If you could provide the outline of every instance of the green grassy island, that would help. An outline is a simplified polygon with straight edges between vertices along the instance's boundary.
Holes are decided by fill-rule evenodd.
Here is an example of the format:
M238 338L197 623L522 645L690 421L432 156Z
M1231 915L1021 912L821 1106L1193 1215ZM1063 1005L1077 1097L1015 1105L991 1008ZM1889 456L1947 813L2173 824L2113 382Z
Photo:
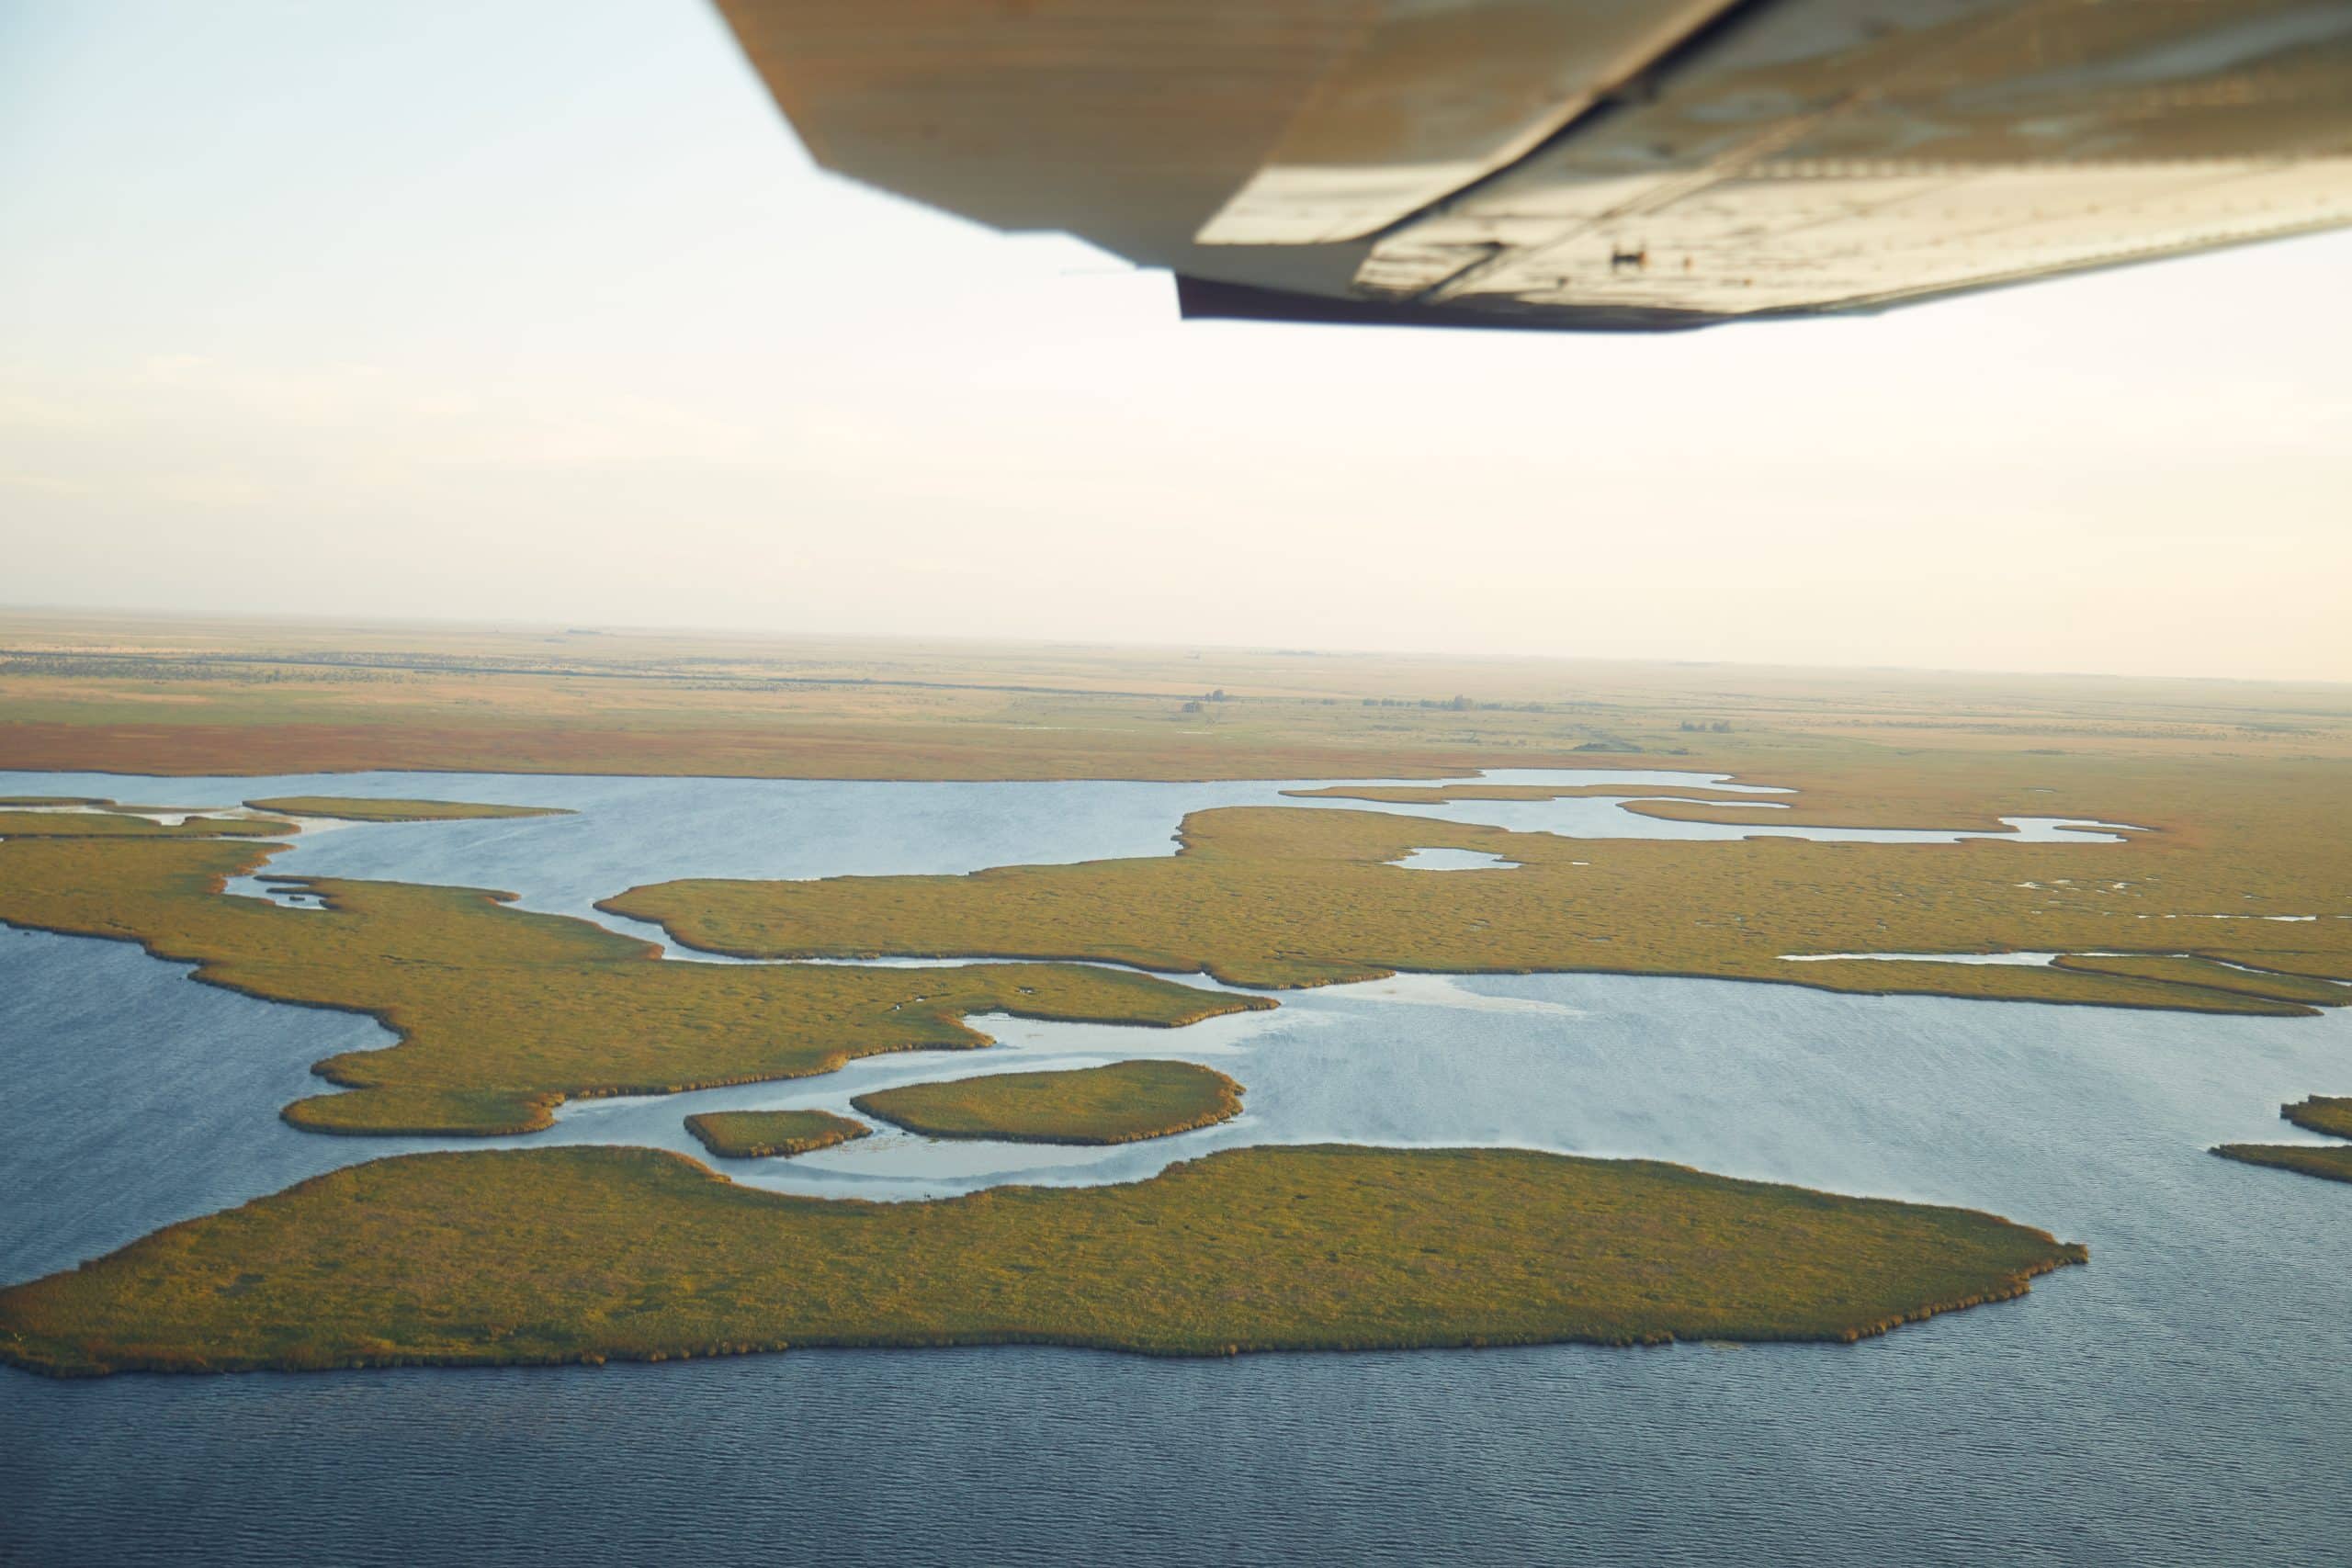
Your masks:
M715 1156L730 1158L791 1157L866 1136L872 1129L855 1121L815 1109L707 1112L684 1117L685 1129Z
M568 808L413 799L325 796L286 796L245 801L248 808L289 816L370 823L390 823L529 818L574 814Z
M662 963L655 946L579 919L515 910L497 892L387 882L297 879L322 906L298 909L222 893L223 879L258 870L277 847L215 840L0 840L0 921L140 942L157 956L196 964L198 979L268 999L370 1013L398 1035L392 1047L332 1056L313 1071L349 1090L297 1100L284 1113L294 1125L328 1133L494 1135L546 1127L555 1106L569 1097L656 1093L820 1074L877 1051L981 1047L989 1038L962 1021L973 1013L1170 1027L1274 1004L1267 999L1214 993L1137 974L1067 964L990 964L933 969Z
M0 1292L0 1359L51 1374L657 1359L809 1346L928 1346L1033 1342L1174 1354L1587 1341L1623 1346L1686 1338L1850 1341L1939 1313L2023 1294L2031 1277L2087 1258L2083 1248L1984 1213L1718 1178L1672 1165L1506 1150L1286 1145L1226 1150L1131 1185L1005 1189L904 1204L795 1197L732 1184L691 1159L660 1151L588 1146L406 1156L340 1169L237 1209L174 1225L100 1259Z
M2289 1170L2327 1179L2352 1182L2352 1145L2328 1145L2225 1144L2211 1151L2225 1158ZM2281 1118L2306 1129L2336 1138L2352 1139L2352 1097L2312 1096L2281 1107Z
M1111 1145L1180 1134L1228 1120L1241 1111L1242 1086L1225 1075L1186 1061L1136 1060L1088 1068L989 1075L946 1082L914 1084L858 1096L852 1103L863 1111L927 1137L1080 1145Z

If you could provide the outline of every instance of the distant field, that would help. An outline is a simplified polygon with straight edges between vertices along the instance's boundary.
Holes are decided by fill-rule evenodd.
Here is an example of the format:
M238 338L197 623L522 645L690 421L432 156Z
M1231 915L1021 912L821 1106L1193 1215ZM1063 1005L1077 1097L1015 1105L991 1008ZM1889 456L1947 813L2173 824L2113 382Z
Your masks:
M2044 751L2352 760L2352 687L1950 674L1256 650L854 641L573 630L509 631L109 617L0 612L0 768L198 773L399 769L867 778L1430 778L1489 765L1623 766L1833 771L1842 758L1921 749L1939 753Z

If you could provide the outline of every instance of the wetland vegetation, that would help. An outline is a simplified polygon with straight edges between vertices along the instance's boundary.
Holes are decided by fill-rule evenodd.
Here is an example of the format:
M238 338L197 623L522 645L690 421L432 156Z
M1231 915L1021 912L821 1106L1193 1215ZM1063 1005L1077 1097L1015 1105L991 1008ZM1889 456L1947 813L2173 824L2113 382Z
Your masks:
M2281 1117L2308 1130L2352 1140L2352 1097L2309 1096L2303 1100L2281 1107Z
M245 818L191 816L175 823L163 823L149 816L112 810L17 809L0 809L0 839L145 839L283 838L296 831L293 823Z
M249 995L374 1015L399 1043L318 1064L337 1092L286 1108L295 1124L325 1132L478 1134L537 1130L568 1096L658 1092L824 1072L870 1052L980 1045L972 1014L1170 1025L1272 1002L1055 961L1091 958L1276 989L1422 970L1612 970L1920 993L2280 1015L2336 1002L2352 973L2352 848L2340 830L2352 708L2341 689L1174 649L1020 649L106 621L12 615L0 657L0 767L195 774L411 769L868 779L1455 779L1480 767L1672 767L1792 789L1767 801L1707 786L1344 784L1300 793L1394 805L1634 794L1636 813L1706 822L1995 830L2007 815L2138 823L2126 844L1580 840L1322 807L1195 812L1173 857L803 883L664 882L608 901L698 947L757 957L975 956L1001 962L934 969L665 964L650 944L469 888L303 877L321 907L298 910L222 890L264 865L286 823L29 810L62 795L0 801L0 919L139 943ZM993 1190L946 1201L887 1204L790 1197L733 1185L673 1154L594 1146L415 1156L359 1166L155 1235L83 1269L0 1292L0 1357L48 1371L650 1359L801 1344L1069 1343L1161 1352L1686 1337L1842 1339L2011 1293L2083 1252L1990 1215L1729 1180L1677 1167L1514 1151L1281 1146L1229 1150L1125 1187ZM534 810L300 795L253 806L367 820ZM710 1148L788 1150L808 1124L757 1111L697 1117ZM1785 961L1790 953L2063 953L2050 966ZM1387 863L1422 846L1502 856L1509 876L1421 876ZM2325 1172L2352 1149L2230 1146L2232 1156ZM999 1078L923 1087L931 1111L1008 1090Z
M2214 1155L2245 1163L2272 1167L2332 1180L2352 1182L2352 1145L2275 1145L2225 1144L2213 1148ZM2352 1140L2352 1097L2311 1096L2281 1107L2281 1118L2305 1129L2336 1138Z
M1766 980L1868 993L1901 992L2272 1015L2302 1014L2352 994L2312 981L2352 976L2352 883L2333 881L2334 853L2297 854L2288 833L2257 839L2236 829L2247 811L2217 827L2182 818L2177 807L2163 815L2178 829L2120 844L1840 843L1770 838L1722 840L1579 840L1339 808L1230 807L1193 813L1175 856L985 870L967 876L845 877L807 882L680 881L631 889L601 907L662 925L686 945L748 957L976 956L1104 960L1165 972L1204 972L1231 985L1279 988L1376 978L1396 971L1500 972L1589 970ZM1791 965L1788 953L2131 950L2214 961L2103 961L2057 966L1833 961ZM2324 841L2340 807L2334 777L2313 774L2262 801L2273 822ZM1429 877L1389 864L1419 847L1485 852L1518 863L1510 875ZM2325 918L2288 922L2240 918L2284 908ZM2118 786L2147 807L2149 793Z
M554 1107L569 1097L657 1093L823 1073L874 1052L981 1046L989 1038L962 1021L976 1013L1170 1027L1272 1004L1112 970L1062 965L973 965L934 969L665 964L653 945L578 919L516 910L493 891L382 882L300 879L288 884L317 895L321 907L298 909L222 892L224 881L264 865L273 847L220 840L11 839L0 842L0 920L48 930L136 941L158 956L195 964L198 979L270 999L372 1014L400 1037L393 1047L329 1057L313 1070L348 1091L300 1100L284 1111L294 1125L329 1133L483 1135L526 1132L548 1125Z
M1678 1166L1510 1150L1286 1145L1226 1150L1127 1186L994 1189L954 1199L900 1203L799 1198L736 1185L673 1153L594 1146L407 1156L343 1168L240 1208L175 1225L82 1268L0 1292L0 1359L52 1374L655 1359L808 1346L1047 1343L1170 1354L1589 1341L1623 1346L1685 1338L1853 1341L1934 1314L2021 1294L2033 1276L2087 1258L2083 1248L1984 1213L1716 1178Z
M1180 1134L1229 1120L1241 1112L1242 1086L1225 1075L1186 1061L1135 1060L1086 1068L987 1075L950 1081L906 1085L860 1095L852 1102L859 1111L927 1137L1079 1145L1111 1145Z
M818 1110L780 1110L704 1112L684 1117L685 1129L715 1156L729 1158L791 1157L866 1136L873 1129L854 1120Z

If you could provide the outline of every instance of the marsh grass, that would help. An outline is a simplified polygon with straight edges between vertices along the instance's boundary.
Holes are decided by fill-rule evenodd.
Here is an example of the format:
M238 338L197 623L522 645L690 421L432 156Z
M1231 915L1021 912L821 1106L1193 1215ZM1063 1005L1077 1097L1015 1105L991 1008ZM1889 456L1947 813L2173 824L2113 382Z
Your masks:
M73 812L0 809L0 839L88 840L93 839L183 840L232 838L283 838L296 831L292 823L249 818L193 817L171 825L125 812Z
M1086 1068L988 1075L951 1081L906 1085L857 1096L851 1103L864 1112L928 1137L1079 1145L1112 1145L1179 1134L1224 1122L1240 1113L1243 1087L1224 1074L1185 1061L1135 1060Z
M815 1109L706 1112L684 1117L685 1129L715 1156L729 1158L791 1157L869 1135L873 1129L854 1120Z
M0 1292L0 1359L51 1374L657 1359L807 1346L1046 1343L1172 1354L1589 1341L1625 1346L1679 1338L1851 1341L1937 1313L2022 1294L2031 1276L2086 1258L2082 1248L1987 1214L1713 1177L1679 1166L1496 1149L1408 1150L1287 1145L1222 1152L1120 1187L996 1189L953 1199L899 1203L801 1198L737 1186L675 1154L590 1146L402 1156L346 1168L237 1209L175 1225L84 1267Z
M2312 1145L2225 1144L2211 1150L2217 1156L2245 1163L2267 1167L2329 1180L2352 1182L2352 1147Z
M2284 973L2261 973L2197 958L2169 956L2095 954L2063 956L2054 961L2056 966L2069 970L2150 979L2245 996L2322 1006L2341 1006L2352 1001L2352 991L2340 982Z
M1204 972L1232 985L1276 989L1375 978L1398 971L1481 972L1596 971L1767 980L1870 994L1910 993L2292 1017L2352 996L2310 978L2351 976L2352 886L2335 882L2332 854L2296 854L2288 826L2326 842L2341 798L2316 775L2231 816L2274 830L2262 852L2209 829L2167 830L2123 843L1841 843L1776 838L1716 840L1578 840L1340 808L1227 807L1189 816L1176 856L991 869L962 876L846 877L801 882L684 880L630 889L600 907L662 925L688 946L749 957L973 956L1106 960L1164 972ZM2050 967L1860 961L1789 964L1787 953L1894 952L1981 953L2035 949L2147 951L2149 957ZM1388 864L1419 846L1474 850L1519 863L1508 875L1429 878ZM2282 908L2325 917L2301 924L2210 918L2214 911L2252 916ZM2155 955L2183 950L2272 972L2263 976ZM2121 803L2158 807L2118 786Z
M2245 1163L2267 1166L2333 1180L2352 1181L2352 1146L2231 1144L2216 1146L2211 1153ZM2301 1101L2284 1104L2280 1111L2281 1118L2315 1133L2352 1140L2352 1097L2309 1096Z
M2281 1106L2281 1118L2309 1130L2352 1140L2352 1097L2311 1096L2301 1101Z

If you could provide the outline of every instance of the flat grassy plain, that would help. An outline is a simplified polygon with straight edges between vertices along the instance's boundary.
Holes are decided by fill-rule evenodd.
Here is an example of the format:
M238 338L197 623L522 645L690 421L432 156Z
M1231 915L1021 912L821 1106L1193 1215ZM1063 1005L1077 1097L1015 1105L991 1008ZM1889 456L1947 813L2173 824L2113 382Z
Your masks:
M1683 1338L1849 1341L1938 1313L2021 1294L2032 1276L2086 1258L2084 1249L1983 1213L1732 1180L1670 1165L1500 1150L1399 1150L1294 1145L1224 1151L1128 1186L996 1189L950 1200L900 1203L803 1199L733 1185L684 1156L651 1150L585 1147L410 1156L344 1168L237 1209L175 1225L79 1269L0 1292L0 1359L51 1374L654 1359L809 1346L1046 1343L1169 1354L1592 1341L1617 1346Z
M517 818L572 814L567 808L414 799L327 796L286 796L244 801L248 808L288 816L367 823L405 823L458 820Z
M1433 778L1488 766L1690 767L1765 776L1799 767L1833 777L1849 759L1913 757L1907 774L1938 775L1940 758L2008 752L2352 761L2352 688L2333 686L1393 655L1298 650L898 642L610 631L148 618L0 611L0 767L205 774L402 769L853 778ZM1962 779L1948 797L1976 812L1989 804Z
M708 1112L684 1117L685 1129L715 1156L729 1158L791 1157L869 1135L873 1129L851 1119L815 1110L786 1110Z
M198 979L269 999L372 1014L400 1037L391 1048L332 1056L313 1070L351 1091L300 1100L284 1111L294 1125L327 1133L483 1135L536 1131L565 1098L654 1093L819 1074L875 1052L978 1047L989 1041L962 1021L975 1013L1170 1027L1272 1004L1114 971L1059 965L982 965L930 969L684 964L662 962L654 946L581 920L516 910L492 891L381 882L300 879L324 907L299 909L222 893L223 880L265 865L272 847L217 840L9 839L0 842L0 920L47 930L135 941L158 956L195 964Z
M1229 1120L1241 1112L1243 1087L1224 1074L1185 1061L1136 1060L1087 1068L991 1075L944 1082L907 1085L858 1096L852 1102L861 1111L928 1137L1079 1145L1113 1145L1180 1134Z

